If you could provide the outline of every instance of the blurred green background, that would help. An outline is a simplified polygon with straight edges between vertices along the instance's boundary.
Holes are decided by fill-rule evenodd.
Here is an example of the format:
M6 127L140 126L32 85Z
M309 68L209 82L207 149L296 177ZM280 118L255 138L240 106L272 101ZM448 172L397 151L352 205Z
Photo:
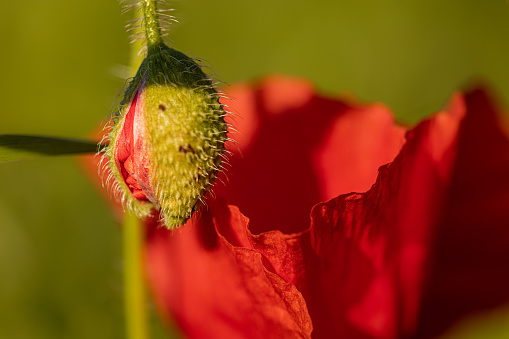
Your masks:
M454 91L471 81L480 79L494 86L502 103L509 101L509 3L504 0L429 0L425 1L387 0L244 1L180 0L173 2L179 22L172 30L173 47L208 61L223 81L230 83L249 80L271 73L289 74L310 78L323 93L350 93L365 101L383 101L393 108L398 120L410 124L440 109ZM75 157L57 158L0 164L0 338L123 338L123 332L120 234L117 221L94 186L87 180ZM128 16L120 16L120 5L114 0L89 0L85 1L45 0L3 1L0 13L1 48L0 57L0 133L36 134L69 137L88 137L107 114L124 81L121 77L129 60L129 47L123 27ZM492 332L490 339L509 334L506 323L495 319L509 319L508 314L482 322ZM462 329L455 338L484 338L487 332ZM154 338L164 338L161 328L156 326Z

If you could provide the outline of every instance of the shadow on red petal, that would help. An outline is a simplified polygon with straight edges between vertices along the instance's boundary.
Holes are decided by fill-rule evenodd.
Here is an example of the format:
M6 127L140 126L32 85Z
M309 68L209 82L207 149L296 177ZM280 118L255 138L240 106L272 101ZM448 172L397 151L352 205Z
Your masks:
M342 103L324 99L312 98L301 106L274 116L273 112L267 111L264 102L261 89L255 93L256 98L255 109L260 121L260 127L247 149L243 151L244 158L235 157L231 160L232 168L229 182L226 189L229 203L239 206L244 214L250 216L252 233L259 233L275 229L290 233L302 231L309 226L309 212L312 206L320 201L319 182L313 168L312 156L322 141L336 114L345 108Z
M301 232L309 227L309 212L313 205L342 193L367 190L375 180L377 167L392 160L404 141L404 129L394 125L392 115L388 109L381 105L362 106L349 104L342 101L318 96L310 84L302 80L285 77L273 77L263 81L254 89L244 86L238 86L228 90L237 101L229 104L243 116L234 125L245 138L238 137L243 156L239 155L234 148L227 188L218 187L218 195L226 197L227 202L238 206L251 220L251 231L256 234L272 230L279 230L286 234Z
M316 206L312 212L311 241L312 253L307 255L308 288L303 292L309 308L314 327L313 338L328 338L342 336L348 338L398 338L414 332L420 305L422 288L434 233L442 211L443 204L450 182L450 175L456 154L455 149L460 122L464 114L464 106L457 96L453 101L451 114L442 113L422 123L407 134L407 143L393 162L380 168L379 177L371 190L365 193L344 195Z
M424 292L422 313L416 338L429 338L441 332L462 317L509 303L509 141L497 117L497 111L486 92L478 89L466 95L467 115L462 123L458 144L458 156L454 167L451 188L445 204L445 214L437 230L430 276Z

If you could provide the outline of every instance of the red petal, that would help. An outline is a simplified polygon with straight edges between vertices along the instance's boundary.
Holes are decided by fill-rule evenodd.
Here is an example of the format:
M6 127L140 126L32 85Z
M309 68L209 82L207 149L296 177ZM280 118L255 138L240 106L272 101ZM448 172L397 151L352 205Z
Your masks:
M466 95L467 115L462 122L458 145L458 154L453 171L452 181L444 206L445 214L441 219L434 241L431 271L424 291L422 313L418 329L418 338L426 338L442 331L458 319L469 314L509 303L509 141L497 118L497 112L488 95L483 90L477 90Z
M264 267L262 254L252 249L231 244L217 231L219 226L238 244L245 243L250 247L247 238L247 219L241 215L237 209L219 202L214 204L212 211L206 211L199 217L173 233L162 227L156 227L154 222L148 239L146 256L150 279L159 303L164 312L170 312L188 338L309 338L311 330L311 323L304 300L301 294L294 286Z
M172 314L189 337L294 337L309 336L311 324L303 298L299 291L309 292L308 286L315 278L305 270L314 259L308 231L295 234L285 234L309 227L309 211L315 202L348 189L365 190L375 179L378 166L391 160L404 140L403 129L393 125L391 113L381 105L362 107L316 96L307 82L276 78L265 82L255 91L243 86L229 91L237 100L236 110L242 112L243 118L236 128L249 139L244 142L242 158L235 149L227 188L218 190L218 194L239 204L241 209L256 219L250 226L257 233L265 229L274 231L253 236L247 228L247 219L241 215L237 208L214 207L201 218L172 234L161 228L152 232L147 245L147 263L154 289L163 310ZM365 152L349 160L347 156L357 152Z
M129 180L135 180L132 178L132 174L134 174L134 168L133 161L131 156L128 156L125 161L123 165L125 170L126 170L128 174L131 179Z
M132 154L133 142L133 122L135 118L136 113L136 109L138 98L138 93L135 93L132 101L130 104L129 109L125 116L123 124L118 134L116 142L115 157L120 162L124 162Z
M452 115L442 114L421 124L407 135L408 141L394 162L381 168L379 177L374 187L368 193L344 195L315 207L312 213L312 246L317 258L309 263L307 274L313 276L306 297L315 328L314 338L328 338L332 332L350 338L396 338L413 331L419 307L423 278L423 272L429 252L430 240L444 200L453 159L461 112L461 103L457 101Z
M404 129L394 126L392 114L382 105L365 106L350 104L337 100L317 96L309 82L290 78L274 77L264 81L255 89L245 86L235 87L227 91L235 98L235 103L227 103L243 116L233 123L241 135L238 139L242 154L234 147L229 148L236 154L231 161L231 169L228 174L228 186L224 189L219 186L218 195L224 196L229 203L239 206L242 212L250 217L252 233L258 233L275 229L288 233L299 232L309 227L309 212L313 205L342 193L367 190L375 180L378 167L394 158L404 141Z
M306 275L315 277L304 293L314 325L313 338L329 338L332 333L350 338L398 338L403 337L430 338L440 333L457 319L469 313L509 302L509 184L509 143L498 124L493 107L482 91L466 96L467 116L464 120L465 106L458 96L452 102L449 115L441 114L421 124L408 134L408 141L394 162L382 168L376 184L368 193L344 195L315 207L312 214L312 242L316 258L308 263Z
M144 104L144 97L143 92L139 94L142 89L134 95L127 112L115 143L116 147L115 152L116 162L121 171L128 186L136 199L143 200L149 200L157 204L157 201L151 185L148 170L150 166L150 160L147 151L146 140L144 126L144 114L143 110Z

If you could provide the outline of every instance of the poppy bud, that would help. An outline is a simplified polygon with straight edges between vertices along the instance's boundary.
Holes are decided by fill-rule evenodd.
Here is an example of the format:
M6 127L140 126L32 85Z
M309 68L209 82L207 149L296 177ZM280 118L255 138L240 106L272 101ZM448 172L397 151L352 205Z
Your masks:
M224 120L225 112L219 101L219 97L210 80L193 60L182 53L168 47L163 42L149 47L147 54L136 75L129 84L119 110L113 117L114 125L109 135L109 146L104 151L125 207L133 209L139 217L149 216L153 209L159 209L167 228L174 228L184 224L199 207L203 197L211 188L221 166L222 157L225 151L224 144L227 138L227 125Z

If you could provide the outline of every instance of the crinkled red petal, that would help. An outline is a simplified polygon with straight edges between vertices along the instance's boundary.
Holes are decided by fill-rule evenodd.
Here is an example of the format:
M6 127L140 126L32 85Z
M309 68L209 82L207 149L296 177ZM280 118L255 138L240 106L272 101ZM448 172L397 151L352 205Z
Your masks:
M277 274L266 268L264 255L252 248L232 245L221 233L225 233L237 238L239 242L246 242L248 234L247 227L248 220L235 208L216 201L213 205L197 218L188 222L185 226L174 232L157 225L156 221L150 222L150 232L147 240L146 259L149 277L157 301L163 313L171 313L171 317L178 323L187 338L309 338L312 328L305 302L301 294L293 284L287 282Z

